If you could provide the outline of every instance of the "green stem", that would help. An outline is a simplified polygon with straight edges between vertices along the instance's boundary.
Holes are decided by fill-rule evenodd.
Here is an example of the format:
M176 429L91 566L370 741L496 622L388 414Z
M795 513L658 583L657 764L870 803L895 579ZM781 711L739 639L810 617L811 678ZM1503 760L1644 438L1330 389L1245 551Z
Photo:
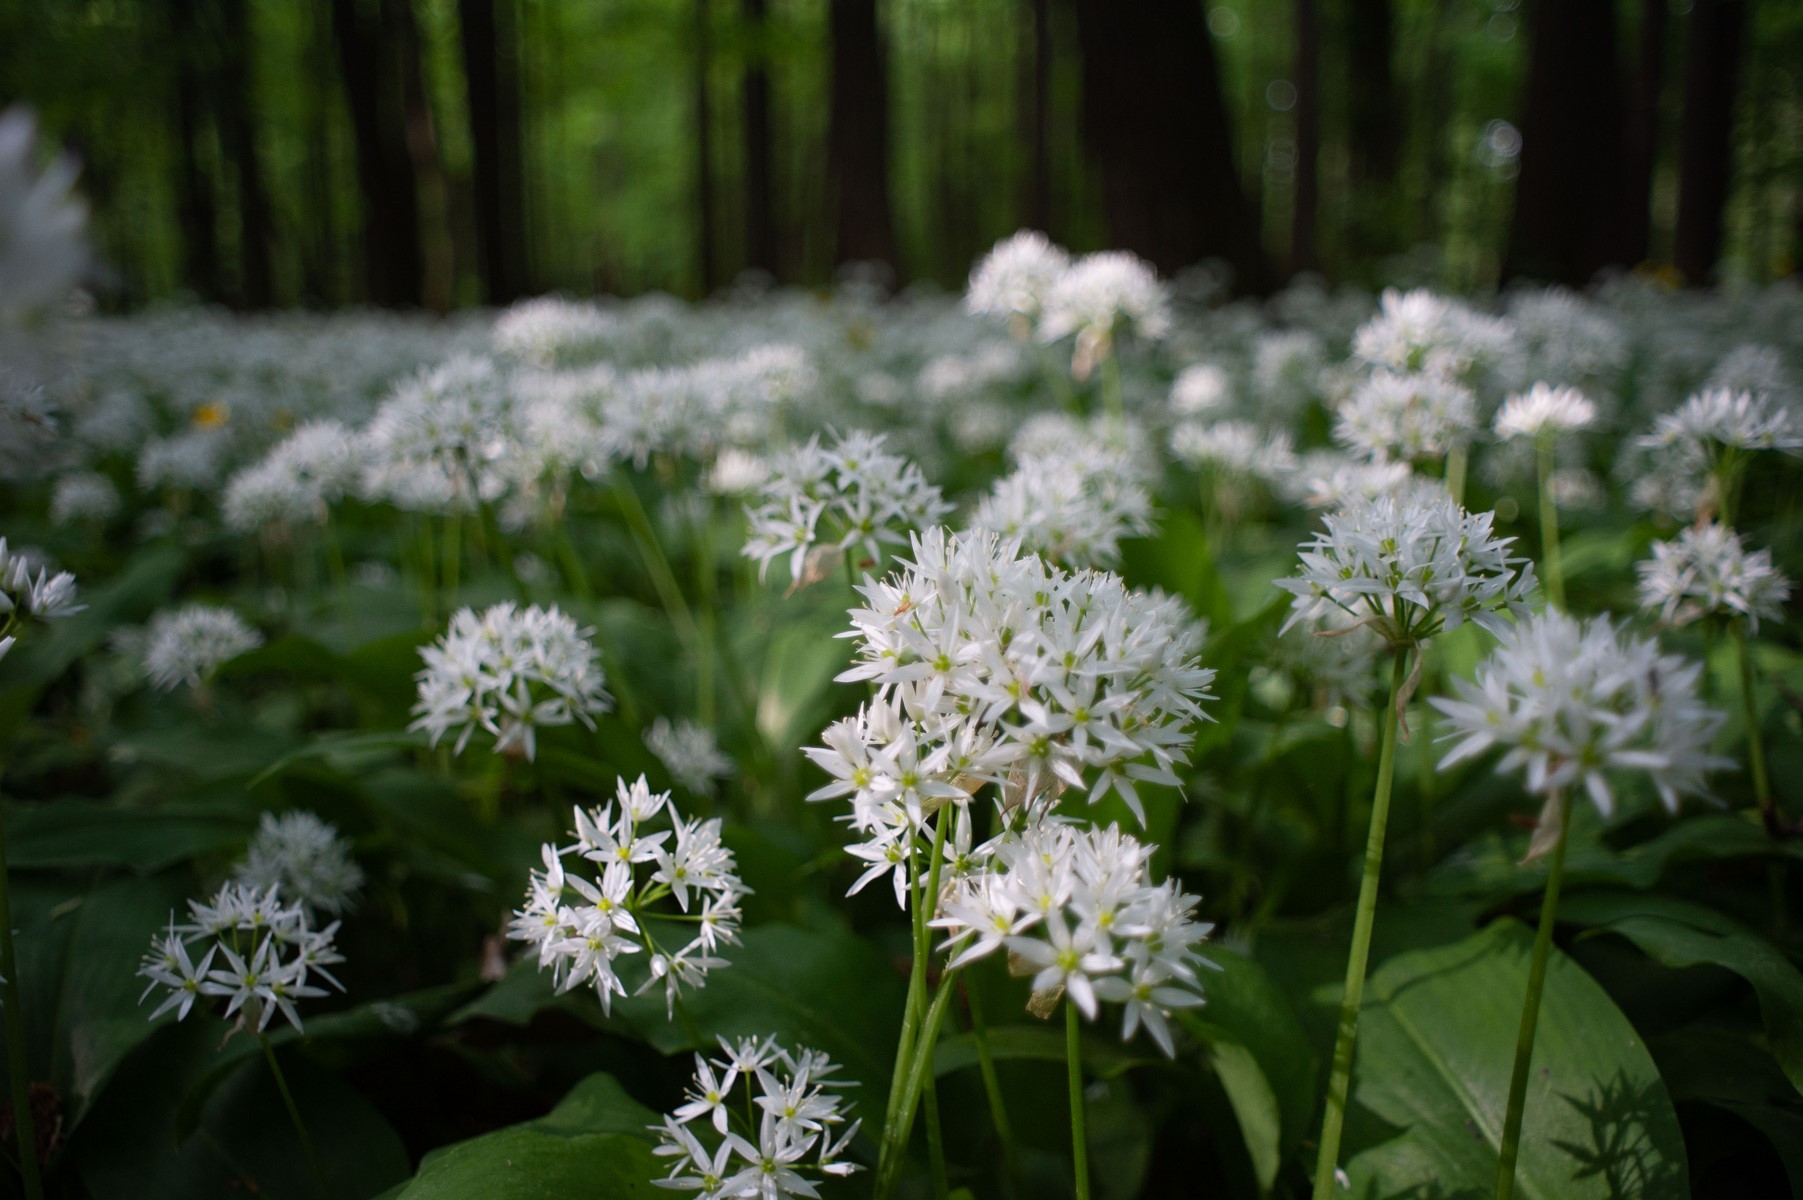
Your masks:
M329 1199L333 1193L322 1164L293 1097L267 1034L260 1034L259 1038L264 1054L290 1118L302 1145L310 1168L321 1195Z
M693 651L698 642L698 634L695 620L638 495L631 485L616 471L614 475L614 491L640 554L652 579L653 585L680 639Z
M925 1077L923 1088L923 1105L925 1112L930 1170L935 1200L946 1200L949 1192L949 1186L934 1074L929 1071Z
M1079 1013L1068 993L1064 1000L1066 1015L1066 1054L1076 1200L1090 1200L1090 1188L1085 1114L1082 1086Z
M1560 544L1557 506L1554 500L1551 483L1553 471L1553 442L1550 434L1539 435L1537 451L1538 500L1546 589L1551 606L1563 612L1566 606Z
M718 654L718 582L711 535L711 512L702 512L696 517L691 532L693 547L693 567L699 610L697 625L698 643L696 668L697 718L704 727L712 728L716 722L716 698L715 667Z
M890 1106L899 1116L894 1131L885 1130L885 1149L889 1147L893 1134L894 1144L904 1149L911 1135L914 1113L918 1105L926 1075L932 1071L933 1048L953 991L957 971L948 971L942 978L924 1018L908 1068L899 1104ZM886 1157L880 1157L873 1192L873 1200L886 1200L892 1194L903 1155L898 1152Z
M1333 1194L1358 1022L1376 908L1384 848L1384 840L1392 789L1398 725L1397 701L1406 677L1406 651L1398 651L1394 657L1389 701L1385 709L1378 771L1346 977L1312 1193L1314 1200L1328 1200Z
M918 1085L912 1098L907 1095L913 1069L923 1051L930 1059L932 1042L922 1038L926 1000L926 970L931 951L927 910L929 903L936 905L948 814L944 808L935 822L933 843L924 889L917 876L911 891L913 954L909 984L879 1156L878 1179L892 1178L904 1154L918 1096Z
M513 555L501 531L493 505L489 500L478 497L477 504L483 535L491 555L502 569L519 603L524 606L531 604L531 597L517 570Z
M986 1024L983 1016L977 977L973 974L965 979L965 991L972 1028L972 1035L977 1051L979 1069L993 1125L1002 1146L1005 1171L1011 1181L1019 1178L1018 1155L1012 1129L987 1036Z
M0 974L5 980L0 986L0 1001L4 1006L4 1025L11 1099L13 1107L20 1171L27 1200L42 1200L44 1194L40 1175L29 1095L29 1071L10 907L10 883L4 836L4 821L0 819Z
M1516 1165L1538 1015L1559 900L1570 820L1570 792L1561 792L1558 797L1560 828L1552 853L1549 875L1541 909L1512 1071L1500 1151L1496 1190L1497 1200L1510 1200L1514 1187Z
M453 513L444 517L443 544L441 559L441 598L447 611L456 604L456 595L460 582L461 547L463 518L460 513Z
M1444 469L1444 481L1448 492L1456 502L1462 506L1468 465L1469 449L1465 444L1459 444L1449 451L1446 457Z
M1115 347L1111 342L1101 362L1101 385L1105 408L1109 421L1109 429L1111 437L1124 440L1125 428L1124 401L1120 366Z
M1741 700L1748 741L1748 749L1755 792L1762 818L1769 830L1777 826L1777 812L1771 791L1756 703L1754 671L1744 623L1736 620L1730 628L1737 652Z
M593 593L591 584L569 533L566 514L559 512L552 520L555 544L566 579L577 597L585 601L592 599Z

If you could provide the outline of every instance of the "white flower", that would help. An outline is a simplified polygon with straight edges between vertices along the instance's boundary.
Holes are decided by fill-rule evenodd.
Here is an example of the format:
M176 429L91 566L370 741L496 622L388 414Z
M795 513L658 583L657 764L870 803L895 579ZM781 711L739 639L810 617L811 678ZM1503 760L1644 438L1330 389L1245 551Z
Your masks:
M1691 396L1677 410L1657 417L1652 432L1640 438L1640 445L1650 448L1672 448L1713 462L1722 449L1743 450L1773 449L1794 453L1803 448L1803 433L1793 425L1789 408L1764 395L1713 388Z
M455 753L461 754L478 727L494 736L496 752L534 759L538 729L580 722L593 729L595 716L612 708L597 651L587 638L594 631L581 629L560 610L502 603L479 614L466 607L455 614L446 633L434 644L420 650L426 666L417 676L419 697L410 728L425 730L433 743L456 731Z
M192 603L175 610L166 610L153 616L148 626L143 665L151 685L160 690L170 691L184 684L197 689L207 683L220 665L262 645L264 638L231 609Z
M86 606L75 603L77 591L75 576L65 571L52 574L39 555L22 550L9 550L6 539L0 536L0 634L5 634L26 619L51 620L85 611Z
M1521 437L1536 439L1542 435L1589 428L1596 419L1596 406L1576 389L1537 383L1526 392L1510 396L1498 411L1494 424L1495 435L1506 441Z
M548 296L518 301L496 319L492 341L498 354L538 367L565 366L593 361L623 335L623 321L591 303L571 302L558 297Z
M1509 353L1514 332L1508 322L1479 315L1460 304L1425 290L1402 292L1387 288L1380 300L1380 312L1357 330L1352 343L1355 356L1385 371L1430 374L1450 378L1464 377L1475 365L1498 362Z
M644 741L674 779L687 790L698 795L711 793L715 781L732 774L734 764L720 749L712 731L686 719L671 722L667 717L658 716L644 733Z
M51 520L59 525L86 522L101 523L109 520L120 512L121 500L118 490L107 476L95 471L76 471L59 476L54 486L50 506Z
M1684 528L1675 540L1653 543L1653 557L1638 564L1640 600L1644 609L1656 610L1663 622L1676 627L1707 616L1743 617L1752 631L1757 632L1760 619L1780 619L1791 590L1791 582L1774 568L1769 549L1748 553L1740 535L1716 522Z
M168 989L169 994L151 1015L152 1021L174 1008L180 1021L204 998L226 999L224 1017L237 1017L241 1026L263 1031L278 1010L297 1031L302 1026L295 1002L327 995L326 989L311 982L315 974L342 992L343 988L326 968L343 961L334 944L337 922L321 930L312 929L302 906L283 904L278 888L254 889L235 882L226 884L209 903L189 900L190 923L178 926L172 919L166 933L155 938L137 973L149 981L140 1003L159 987ZM197 963L190 950L200 943L208 943Z
M1300 574L1274 582L1296 596L1286 630L1300 621L1316 619L1336 609L1372 629L1393 647L1413 645L1470 620L1499 636L1508 628L1503 612L1524 616L1535 582L1531 562L1506 555L1512 539L1493 536L1493 513L1471 514L1444 495L1400 501L1386 497L1326 515L1323 531L1301 546Z
M363 434L365 463L363 491L369 497L428 512L468 511L478 498L494 500L508 489L505 459L518 452L526 436L510 382L489 359L460 356L401 381L381 403Z
M1402 375L1379 371L1366 380L1338 410L1333 436L1340 444L1376 460L1411 463L1440 458L1469 440L1476 427L1475 401L1471 391L1450 378L1433 374Z
M1229 475L1274 481L1294 470L1298 464L1288 432L1267 433L1249 421L1223 420L1210 423L1190 421L1176 425L1171 432L1171 451L1178 460L1197 468L1206 468Z
M233 869L233 881L258 893L274 888L308 910L337 914L352 906L365 877L337 828L309 811L295 810L283 814L263 813L245 859Z
M1440 764L1444 767L1497 747L1506 751L1497 768L1502 772L1524 767L1526 790L1542 796L1582 784L1605 817L1612 812L1614 796L1608 779L1611 771L1645 771L1667 807L1675 811L1680 794L1704 794L1704 772L1730 764L1708 751L1723 717L1702 703L1698 690L1701 667L1676 656L1663 655L1652 640L1627 636L1603 616L1584 622L1550 609L1501 632L1498 648L1480 665L1475 682L1455 680L1456 699L1434 698L1431 702L1449 722L1448 740L1456 743Z
M1145 535L1152 530L1150 493L1134 477L1141 472L1118 442L1073 440L1055 450L1022 457L1016 469L997 481L972 514L969 528L1020 541L1022 546L1060 564L1076 568L1111 566L1119 561L1119 543L1125 538Z
M76 282L89 262L85 239L87 208L72 192L78 169L74 159L62 154L40 174L36 166L35 119L27 110L15 108L0 112L0 320L16 320L58 302Z
M1229 406L1232 401L1230 380L1222 369L1211 364L1198 364L1187 367L1179 373L1172 385L1169 400L1172 413L1181 417L1193 417Z
M1157 339L1169 332L1169 295L1149 264L1128 252L1110 251L1091 254L1077 260L1058 280L1044 302L1038 332L1039 340L1047 344L1075 334L1073 373L1079 379L1086 378L1095 365L1108 356L1117 335L1128 328L1143 338Z
M1430 493L1444 490L1437 482L1414 475L1408 463L1390 462L1373 462L1337 451L1315 450L1303 455L1282 482L1283 491L1290 500L1318 509L1337 509L1369 502L1383 496L1397 496L1407 493Z
M1252 374L1253 391L1261 406L1285 414L1296 415L1321 393L1321 372L1326 367L1326 355L1320 338L1307 330L1284 329L1262 333L1255 344Z
M996 244L971 272L964 302L966 310L973 314L1030 320L1037 318L1048 296L1069 267L1068 255L1039 232L1023 230Z
M614 995L627 994L618 960L630 955L646 954L647 974L638 992L662 986L670 1013L682 989L703 987L708 971L728 963L711 951L736 942L741 920L736 901L749 892L737 876L733 853L720 842L721 820L681 817L667 793L653 793L642 775L634 783L618 779L616 800L596 810L574 809L574 844L561 848L548 842L540 850L545 869L532 872L526 899L509 924L508 937L534 945L540 969L550 968L559 992L591 983L607 1013ZM587 860L599 870L595 881L565 870L565 858ZM666 816L671 828L652 831L647 827ZM699 923L700 930L691 937L684 922Z
M52 450L59 437L59 407L46 387L24 371L13 368L0 361L0 480L27 481L39 478L57 461ZM4 316L5 297L0 293L0 319Z

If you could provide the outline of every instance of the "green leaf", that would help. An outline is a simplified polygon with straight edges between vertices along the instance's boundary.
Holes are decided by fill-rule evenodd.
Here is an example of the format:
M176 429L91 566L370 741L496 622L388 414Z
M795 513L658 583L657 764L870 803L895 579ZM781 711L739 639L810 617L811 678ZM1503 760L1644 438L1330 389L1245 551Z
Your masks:
M1456 944L1397 956L1371 976L1360 1025L1353 1097L1357 1105L1403 1132L1357 1155L1349 1165L1354 1195L1485 1196L1494 1184L1510 1072L1533 937L1519 922L1502 920ZM1645 1200L1688 1196L1684 1142L1668 1094L1643 1043L1600 986L1556 949L1548 965L1526 1109L1515 1193L1527 1200L1583 1200L1632 1194Z
M128 809L76 799L64 799L49 804L8 806L6 821L8 864L14 869L102 866L128 867L147 875L196 857L242 848L254 828L244 814L216 806L173 804L152 809Z
M612 1077L599 1073L584 1080L546 1117L437 1150L427 1155L413 1181L387 1195L395 1200L564 1200L577 1196L622 1197L665 1195L650 1182L664 1174L664 1166L652 1153L647 1127L658 1120L657 1114L634 1101Z
M992 1061L1040 1061L1061 1064L1065 1063L1065 1034L1060 1030L1042 1026L1004 1025L989 1028L986 1032ZM1089 1039L1082 1046L1082 1059L1088 1073L1104 1078L1112 1078L1134 1067L1162 1061L1133 1053L1112 1041ZM933 1064L935 1076L944 1076L963 1069L974 1069L979 1061L976 1041L970 1033L943 1035L935 1047Z
M423 747L427 744L426 735L419 731L381 731L365 733L344 732L319 735L312 742L280 756L252 778L247 786L253 788L301 764L322 761L338 770L353 772L391 759L395 751Z
M1262 1194L1268 1193L1274 1183L1281 1160L1282 1120L1276 1096L1252 1052L1238 1042L1220 1041L1213 1046L1211 1062L1232 1107Z
M1570 897L1560 913L1561 919L1624 936L1657 962L1677 969L1706 963L1737 973L1751 985L1757 997L1770 1049L1794 1088L1803 1093L1803 973L1779 950L1751 930L1714 910L1672 896L1609 891L1583 893Z
M1766 1138L1789 1178L1793 1195L1803 1196L1803 1109L1786 1093L1787 1081L1755 1039L1728 1028L1689 1027L1648 1041L1674 1101L1707 1104L1736 1116ZM1698 1157L1707 1157L1707 1150L1699 1150Z

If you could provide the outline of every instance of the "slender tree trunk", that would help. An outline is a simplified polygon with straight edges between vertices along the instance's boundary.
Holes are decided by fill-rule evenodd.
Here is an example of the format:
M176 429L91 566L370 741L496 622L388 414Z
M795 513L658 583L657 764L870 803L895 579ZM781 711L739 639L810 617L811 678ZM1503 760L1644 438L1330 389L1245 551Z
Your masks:
M1235 164L1230 124L1221 94L1218 67L1200 6L1189 0L1140 0L1124 5L1105 0L1077 0L1077 18L1082 50L1084 134L1102 174L1104 204L1113 243L1145 256L1167 274L1213 256L1232 265L1238 289L1260 293L1270 286L1269 272Z
M473 202L479 273L485 302L497 305L509 303L528 290L523 222L524 212L519 93L512 0L457 0L473 158Z
M1534 0L1527 13L1531 43L1530 77L1521 128L1522 144L1514 214L1504 273L1578 285L1586 284L1600 269L1630 262L1622 219L1626 161L1622 93L1617 64L1617 33L1613 0Z
M1640 0L1636 69L1629 101L1625 137L1625 175L1622 223L1622 249L1625 262L1636 264L1649 259L1651 247L1651 195L1657 155L1661 95L1663 86L1668 0Z
M709 81L711 65L711 23L710 0L693 0L693 44L692 109L695 137L695 187L698 271L701 294L711 295L718 283L718 253L715 220L715 200L712 181L712 118Z
M222 49L219 74L221 137L235 173L239 227L239 302L243 307L263 310L274 303L271 218L256 137L256 109L250 69L253 50L245 5L234 0L225 0L219 6Z
M828 176L833 189L837 235L835 262L875 261L889 264L900 278L900 260L889 193L889 128L886 60L875 0L830 0L829 26L832 49L831 108L828 139Z
M1050 0L1027 0L1024 18L1019 21L1018 56L1020 63L1017 108L1019 138L1026 150L1027 166L1025 187L1019 203L1020 223L1025 227L1049 232L1051 224L1050 93L1054 52L1050 19Z
M302 245L302 289L304 302L329 307L343 300L336 263L339 251L333 202L335 196L330 113L325 90L317 86L307 89L305 148L307 166L304 191L308 219ZM309 12L309 27L305 61L308 77L317 80L330 76L332 51L329 11L316 7Z
M1673 263L1690 286L1708 285L1722 251L1725 209L1733 173L1733 134L1746 12L1745 0L1696 0L1689 16L1683 110L1680 132L1678 214Z
M1294 273L1318 268L1317 239L1320 133L1320 68L1321 34L1319 0L1294 0L1294 85L1296 89L1295 122L1297 157L1294 179L1290 269Z
M1393 65L1394 45L1392 0L1349 0L1344 10L1344 41L1346 59L1348 178L1351 214L1347 236L1347 256L1358 260L1402 249L1395 203L1395 186L1404 136L1403 110L1395 80Z
M170 0L168 14L175 70L175 105L177 144L177 220L181 232L183 283L200 301L213 302L220 298L216 226L217 217L212 184L202 158L202 142L206 135L205 114L208 88L195 0Z
M420 34L412 0L382 0L383 44L399 82L407 156L418 188L422 266L422 301L429 310L442 313L449 310L455 279L456 264L450 229L449 191L436 136L436 125L427 89Z
M414 306L421 302L422 275L417 184L408 152L404 107L396 81L381 52L379 23L370 21L358 0L332 0L333 28L351 118L363 215L361 237L365 270L365 289L370 302L391 307Z
M742 132L744 164L746 260L749 267L780 277L773 196L771 102L768 66L767 0L742 0L743 35L747 46L741 93L743 112Z

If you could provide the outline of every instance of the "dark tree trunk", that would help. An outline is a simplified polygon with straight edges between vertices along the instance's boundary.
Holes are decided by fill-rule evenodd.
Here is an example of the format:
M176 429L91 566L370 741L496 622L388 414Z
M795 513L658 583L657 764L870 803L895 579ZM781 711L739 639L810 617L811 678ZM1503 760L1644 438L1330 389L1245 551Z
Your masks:
M1077 0L1077 14L1082 53L1084 133L1102 177L1104 202L1112 243L1142 255L1168 273L1210 257L1219 257L1234 267L1237 288L1258 293L1269 288L1269 273L1235 165L1231 129L1221 95L1218 67L1200 5L1191 0L1137 0L1127 5L1105 0Z
M217 216L212 184L202 158L202 142L207 134L205 119L208 86L195 0L169 0L169 28L175 65L177 145L177 219L181 234L183 283L200 301L213 302L220 298L216 226Z
M1657 157L1661 91L1663 86L1668 0L1640 0L1637 64L1629 100L1625 134L1625 175L1622 224L1622 247L1625 262L1638 263L1649 258L1651 239L1651 193Z
M337 265L339 252L333 198L335 194L330 111L326 90L316 86L306 90L306 177L303 190L307 212L306 234L302 241L302 289L304 302L328 307L342 301ZM330 16L325 9L316 7L309 13L309 29L305 63L308 76L316 80L329 78L332 54Z
M1050 0L1028 0L1027 19L1022 21L1020 94L1028 99L1019 105L1021 142L1027 148L1028 168L1025 191L1021 205L1021 223L1026 227L1049 232L1051 224L1050 94L1052 69L1055 50L1052 42Z
M1521 128L1522 145L1513 221L1504 272L1506 278L1523 276L1575 285L1586 284L1600 269L1628 262L1622 219L1625 167L1623 108L1617 62L1617 35L1613 0L1535 0L1527 14L1531 44L1530 78Z
M1733 131L1746 12L1745 0L1695 0L1688 22L1683 114L1680 127L1678 212L1673 263L1688 285L1701 286L1709 283L1722 250L1725 208L1733 172Z
M1362 258L1400 250L1400 225L1395 213L1395 184L1404 137L1403 110L1394 76L1394 27L1392 0L1349 0L1344 9L1344 42L1346 56L1348 180L1352 211L1347 230L1347 249L1351 257Z
M718 282L718 254L715 224L715 200L712 183L712 119L709 82L711 63L711 45L710 0L694 0L692 103L695 137L695 187L698 269L701 293L706 296L713 292Z
M394 307L416 306L421 302L422 274L417 184L408 151L404 106L398 84L381 49L380 23L369 21L359 0L332 0L334 36L350 112L363 217L361 234L367 298L375 304Z
M1319 0L1294 0L1294 32L1295 38L1294 85L1296 89L1295 126L1297 157L1294 179L1290 268L1292 272L1314 270L1318 267L1316 238L1318 211L1320 128L1320 65L1321 37Z
M467 88L468 113L474 161L473 196L474 219L483 299L490 304L506 304L529 290L525 240L520 105L512 0L457 0Z
M421 41L412 0L382 0L383 43L390 69L399 79L406 152L417 187L422 263L422 302L434 312L447 312L450 306L455 274L455 258L450 232L448 187L443 169L425 75Z
M900 261L889 194L887 69L875 0L830 0L830 35L832 47L831 110L828 141L828 175L834 194L836 240L835 263L874 261L888 263L900 276Z
M743 33L748 50L740 89L743 111L742 131L744 163L746 262L749 267L779 276L776 224L773 196L771 99L768 69L767 23L767 0L742 0Z
M223 147L235 173L239 227L239 263L238 300L241 306L252 309L269 308L274 302L271 219L256 138L256 119L250 67L253 51L245 6L237 0L225 0L219 5L221 42L219 113Z

